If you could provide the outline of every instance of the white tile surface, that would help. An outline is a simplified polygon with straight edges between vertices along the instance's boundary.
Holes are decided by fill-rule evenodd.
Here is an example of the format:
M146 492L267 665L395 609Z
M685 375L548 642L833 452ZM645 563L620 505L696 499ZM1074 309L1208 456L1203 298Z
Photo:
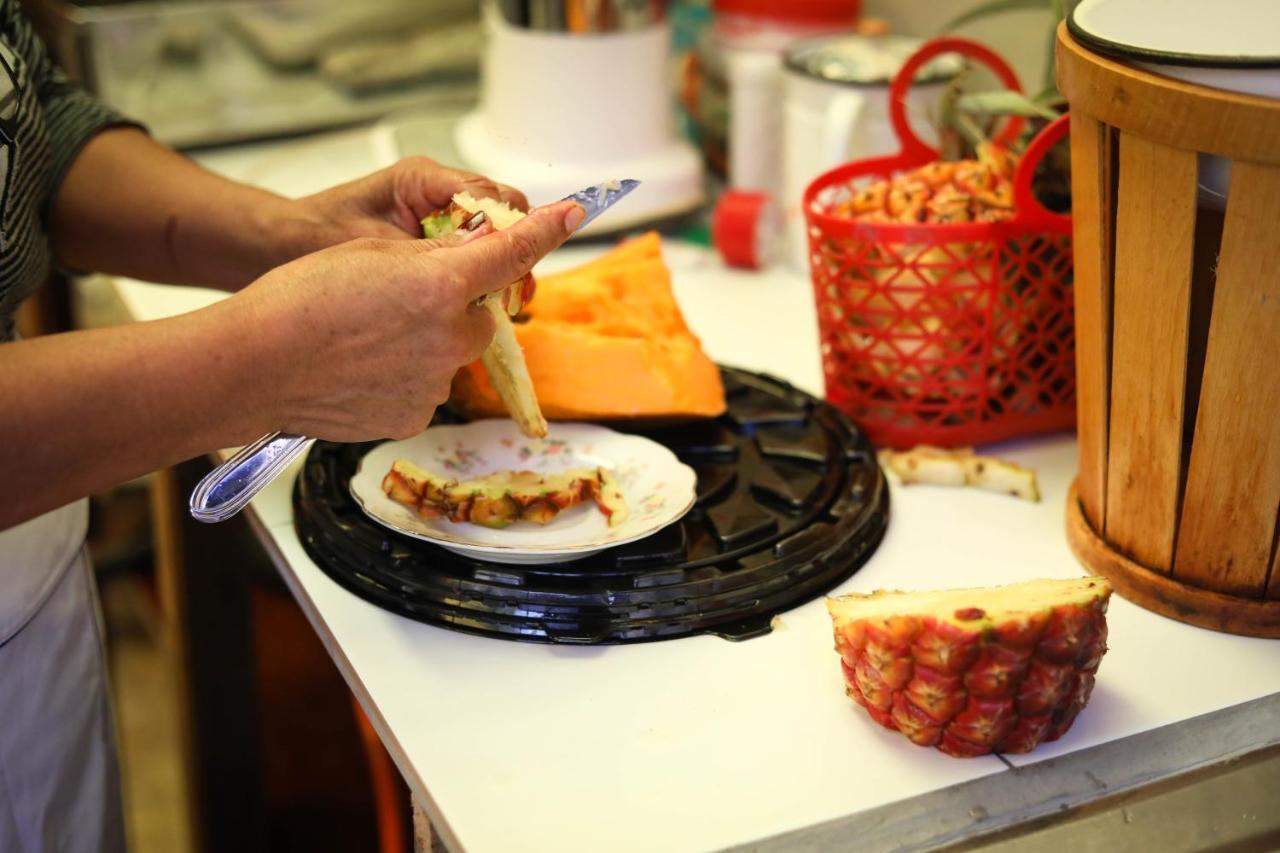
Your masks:
M304 554L289 523L270 530L291 571L294 588L341 649L348 677L357 680L416 784L429 794L458 840L469 850L540 849L708 849L758 838L889 803L1000 770L997 759L960 760L910 746L900 736L881 730L845 697L824 604L816 600L783 615L783 627L768 636L736 644L710 637L619 647L553 648L466 636L396 617L351 596L327 578ZM840 591L987 585L1083 574L1066 547L1061 508L1075 463L1071 436L1002 445L997 452L1038 468L1045 499L1037 505L976 491L893 486L892 524L880 550ZM1008 757L1020 766L1280 691L1280 643L1228 636L1177 623L1114 598L1109 620L1112 650L1103 661L1094 698L1065 738L1030 755Z
M572 648L516 643L465 635L395 617L346 593L307 559L290 525L270 530L293 575L292 584L342 651L347 677L356 680L415 788L428 794L456 839L469 851L534 850L703 850L772 835L1003 770L997 758L956 761L934 751L911 748L870 722L846 698L827 616L820 600L783 615L784 627L769 636L737 644L711 636L627 646Z
M114 278L114 285L126 309L134 320L142 321L166 318L192 312L209 306L227 297L226 292L203 288L157 284L122 278Z

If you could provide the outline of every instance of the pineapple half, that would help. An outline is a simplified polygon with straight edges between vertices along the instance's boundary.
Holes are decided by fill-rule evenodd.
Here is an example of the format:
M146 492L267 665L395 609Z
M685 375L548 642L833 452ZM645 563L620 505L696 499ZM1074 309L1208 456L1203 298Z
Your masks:
M494 338L482 354L481 361L499 398L523 434L536 438L546 437L548 428L537 399L521 347L516 337L511 317L517 315L530 295L532 279L528 277L488 296L481 303L492 315L495 327ZM422 219L424 235L429 238L437 238L452 233L474 214L483 212L497 231L506 228L523 218L525 214L496 199L477 199L464 191L454 195L450 207Z
M623 495L613 474L606 468L582 468L551 474L541 474L530 471L500 471L472 480L458 480L435 475L405 460L396 460L382 482L382 489L392 500L412 508L425 518L446 518L454 522L470 522L499 530L518 520L546 524L561 511L589 499L593 500L612 526L620 524L629 514Z
M1070 580L1040 580L994 588L916 592L884 591L827 598L848 695L882 726L900 732L918 746L931 746L956 757L1026 752L1065 733L1090 696L1099 662L1106 650L1107 629L1105 615L1112 587L1103 579L1090 577Z

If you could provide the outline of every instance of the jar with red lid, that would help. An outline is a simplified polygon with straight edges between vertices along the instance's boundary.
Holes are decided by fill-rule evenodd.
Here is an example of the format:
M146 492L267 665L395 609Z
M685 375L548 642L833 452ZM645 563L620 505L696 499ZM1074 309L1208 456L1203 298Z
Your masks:
M783 56L788 47L806 37L854 31L859 22L862 0L712 0L713 19L697 50L688 57L681 72L681 100L697 131L709 167L733 188L777 194L781 178L781 100Z
M766 50L780 52L797 39L837 32L850 32L858 22L861 12L861 0L786 0L713 0L714 30L727 45L737 48Z

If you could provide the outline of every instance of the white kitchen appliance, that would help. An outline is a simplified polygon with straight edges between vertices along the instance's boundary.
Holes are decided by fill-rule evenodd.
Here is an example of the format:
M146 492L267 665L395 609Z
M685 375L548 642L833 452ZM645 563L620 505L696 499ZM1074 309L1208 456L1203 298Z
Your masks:
M560 199L568 189L619 176L638 179L642 184L613 215L582 233L622 230L696 211L704 199L700 158L692 145L676 134L668 65L670 33L657 2L630 0L598 0L590 4L490 2L482 11L487 40L482 61L480 105L457 124L454 142L469 168L524 191L533 205Z

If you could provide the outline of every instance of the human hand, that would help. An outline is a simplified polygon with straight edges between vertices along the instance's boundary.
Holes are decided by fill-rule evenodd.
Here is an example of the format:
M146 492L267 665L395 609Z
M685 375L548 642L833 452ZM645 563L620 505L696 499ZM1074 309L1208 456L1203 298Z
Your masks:
M478 198L487 197L497 198L520 210L528 210L528 201L520 191L471 172L450 168L424 157L410 157L360 179L290 202L285 215L289 222L279 231L287 244L283 255L292 258L352 239L367 237L391 240L422 238L421 219L447 206L455 193L465 191Z
M254 350L251 361L257 368L248 397L264 414L259 427L339 441L410 437L425 428L438 405L447 399L455 371L478 357L493 337L493 321L477 300L522 278L543 256L567 240L586 213L573 202L560 202L540 209L501 233L483 230L438 241L364 238L316 252L269 272L223 304L222 320Z

